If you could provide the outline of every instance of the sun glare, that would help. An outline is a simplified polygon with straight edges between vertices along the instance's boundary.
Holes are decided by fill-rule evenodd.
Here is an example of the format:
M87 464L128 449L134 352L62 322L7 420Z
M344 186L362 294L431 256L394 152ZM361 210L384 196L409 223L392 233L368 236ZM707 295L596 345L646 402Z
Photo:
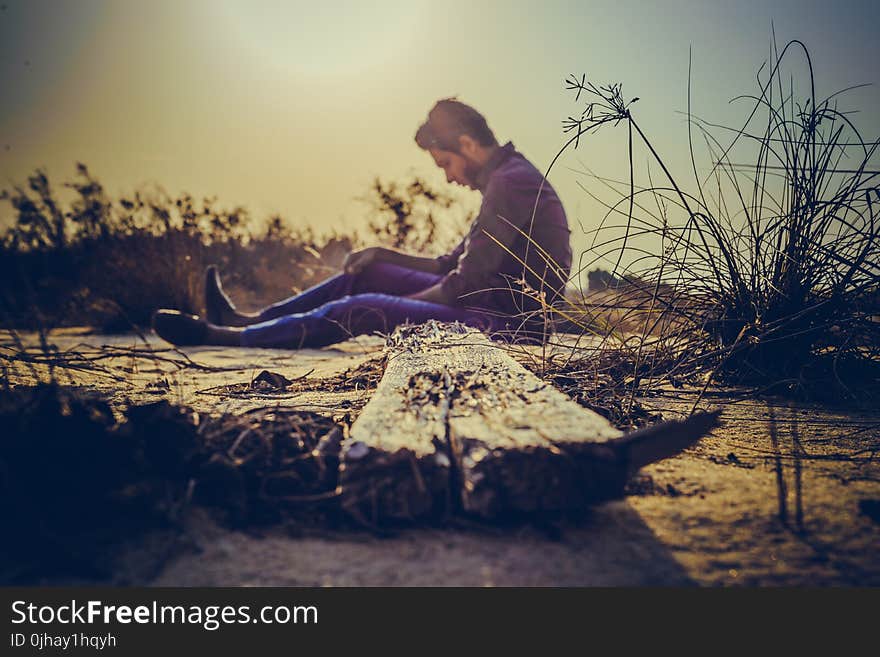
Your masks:
M427 4L422 1L390 0L366 4L357 0L326 0L322 3L306 2L283 3L275 2L243 2L227 0L218 6L218 14L233 44L268 68L301 75L342 77L367 72L407 56L407 52L417 40L419 23Z

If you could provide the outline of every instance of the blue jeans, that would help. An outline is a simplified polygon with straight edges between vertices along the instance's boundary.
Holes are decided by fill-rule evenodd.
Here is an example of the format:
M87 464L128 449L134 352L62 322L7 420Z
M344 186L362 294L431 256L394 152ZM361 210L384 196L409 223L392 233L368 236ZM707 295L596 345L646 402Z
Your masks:
M242 333L241 346L285 348L321 347L348 339L353 336L375 332L389 333L394 327L408 322L417 324L432 319L448 322L459 321L482 330L491 331L501 327L500 318L474 310L409 299L404 296L427 289L441 280L441 276L383 263L370 265L356 275L341 273L297 295L268 307L259 313L258 322L245 328Z

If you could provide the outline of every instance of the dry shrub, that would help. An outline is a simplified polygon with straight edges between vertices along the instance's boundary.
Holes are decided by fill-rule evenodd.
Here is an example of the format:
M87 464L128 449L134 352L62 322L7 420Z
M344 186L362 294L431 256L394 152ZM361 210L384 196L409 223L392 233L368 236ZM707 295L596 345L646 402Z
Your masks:
M760 71L758 93L737 98L750 105L742 127L731 130L688 115L695 190L688 193L668 168L634 118L630 102L624 102L620 84L601 87L573 76L567 84L589 102L580 116L567 119L565 129L576 133L565 147L576 146L582 136L612 122L627 126L631 180L614 184L596 176L617 194L594 236L587 267L599 262L614 264L611 274L619 286L570 299L561 310L569 329L596 332L614 349L624 341L627 333L639 336L639 350L633 366L638 370L648 353L679 354L662 360L652 380L698 375L705 381L756 384L815 396L833 389L846 396L880 378L880 237L878 173L870 168L879 142L864 139L848 113L838 107L843 91L821 99L816 95L809 55L801 42L792 41L781 50L773 50L769 69ZM665 176L664 184L635 185L632 153L635 144L644 145ZM786 66L798 51L807 63L807 91L801 94ZM702 136L712 163L710 175L700 178L693 143L694 132Z
M25 327L88 324L106 331L125 330L148 323L152 311L164 306L194 313L202 312L202 277L206 264L218 264L247 307L275 302L323 279L338 267L351 247L351 240L334 236L317 237L309 231L291 231L278 216L262 225L252 219L245 208L218 208L215 198L198 201L186 193L173 199L160 189L139 191L132 196L112 201L86 167L79 163L75 179L66 185L73 190L74 198L66 207L56 196L45 172L39 170L29 178L28 185L2 193L14 208L16 221L3 237L0 292L0 307L5 325Z
M447 192L437 190L424 180L414 176L411 180L398 182L375 179L367 195L359 198L366 205L370 214L368 221L369 238L387 247L421 253L437 255L448 252L460 241L473 217L473 213L461 210L461 199Z

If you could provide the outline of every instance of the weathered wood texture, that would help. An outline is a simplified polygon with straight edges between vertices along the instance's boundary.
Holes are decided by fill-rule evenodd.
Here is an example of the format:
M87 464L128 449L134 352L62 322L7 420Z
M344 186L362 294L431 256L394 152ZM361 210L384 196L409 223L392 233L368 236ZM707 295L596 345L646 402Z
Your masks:
M359 416L343 446L340 485L344 507L375 522L383 518L408 519L434 513L462 511L488 517L518 513L581 509L594 502L622 495L624 485L636 467L680 451L710 428L711 422L696 429L668 424L625 437L601 416L582 407L551 386L537 378L479 332L457 325L431 323L396 331L389 344L387 369L373 397Z
M450 458L445 447L447 406L438 399L419 398L420 390L411 386L412 372L422 372L426 365L421 354L391 349L384 375L373 396L352 427L349 438L344 442L339 476L343 506L351 512L361 514L374 524L382 517L409 519L439 511L438 505L443 504L449 509L451 491Z

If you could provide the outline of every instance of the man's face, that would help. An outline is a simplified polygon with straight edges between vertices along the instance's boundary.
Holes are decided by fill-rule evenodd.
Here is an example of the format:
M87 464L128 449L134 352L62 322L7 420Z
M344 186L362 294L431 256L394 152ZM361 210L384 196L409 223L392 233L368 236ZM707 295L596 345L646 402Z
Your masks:
M468 187L472 189L477 189L477 184L476 179L479 172L479 166L464 155L450 151L431 148L429 151L438 167L445 171L447 182L454 183Z

